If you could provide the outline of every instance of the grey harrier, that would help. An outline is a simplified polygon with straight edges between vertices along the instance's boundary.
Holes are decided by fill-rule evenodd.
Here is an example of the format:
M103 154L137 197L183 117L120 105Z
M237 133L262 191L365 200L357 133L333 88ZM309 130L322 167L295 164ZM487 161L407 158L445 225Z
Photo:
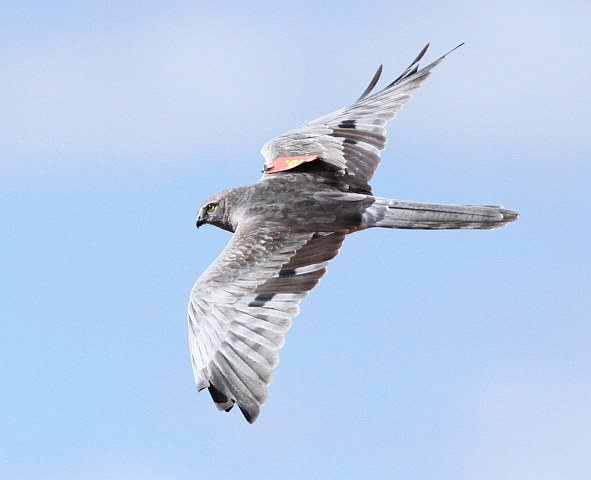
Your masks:
M518 214L500 206L444 205L394 200L373 195L369 182L378 166L386 140L385 126L446 55L420 70L418 64L427 50L428 44L401 75L382 90L371 94L381 74L381 66L360 98L350 106L308 123L274 139L263 146L262 152L266 160L262 179L255 184L227 190L212 196L199 208L197 227L207 222L235 234L217 259L199 278L192 289L188 308L189 340L192 366L198 390L208 388L218 410L229 411L236 402L250 424L258 418L260 406L267 401L267 392L285 335L299 309L299 303L318 282L348 234L373 227L412 229L492 229L504 226L518 218Z

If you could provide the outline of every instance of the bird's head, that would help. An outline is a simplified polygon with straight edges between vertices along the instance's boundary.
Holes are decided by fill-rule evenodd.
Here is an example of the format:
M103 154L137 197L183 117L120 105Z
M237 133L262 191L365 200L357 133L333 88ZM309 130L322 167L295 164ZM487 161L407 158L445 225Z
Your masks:
M248 206L248 201L251 196L252 186L241 187L226 189L208 198L200 207L197 215L196 224L197 227L207 223L231 232L236 230L241 215Z
M230 230L232 225L229 225L228 213L226 207L226 200L223 194L217 194L210 197L203 203L199 209L196 220L196 224L197 228L204 224L208 223L219 227L223 229Z
M223 197L218 194L208 198L200 207L197 215L196 224L197 228L204 224L209 223L214 225L222 222L224 217L224 204Z

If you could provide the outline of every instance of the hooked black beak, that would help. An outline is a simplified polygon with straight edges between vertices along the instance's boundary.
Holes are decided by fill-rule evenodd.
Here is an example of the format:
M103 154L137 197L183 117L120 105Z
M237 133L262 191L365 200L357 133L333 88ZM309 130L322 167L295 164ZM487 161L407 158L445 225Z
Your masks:
M200 217L198 217L196 223L196 227L198 228L205 223L204 219L203 219Z

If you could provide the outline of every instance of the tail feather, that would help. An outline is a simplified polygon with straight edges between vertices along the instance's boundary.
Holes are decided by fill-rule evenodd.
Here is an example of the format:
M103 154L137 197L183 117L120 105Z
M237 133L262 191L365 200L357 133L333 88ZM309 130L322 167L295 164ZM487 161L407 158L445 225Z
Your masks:
M502 227L518 219L519 213L505 209L501 206L459 205L443 205L394 200L376 197L374 204L369 207L363 215L362 225L367 228L372 227L407 229L493 229Z

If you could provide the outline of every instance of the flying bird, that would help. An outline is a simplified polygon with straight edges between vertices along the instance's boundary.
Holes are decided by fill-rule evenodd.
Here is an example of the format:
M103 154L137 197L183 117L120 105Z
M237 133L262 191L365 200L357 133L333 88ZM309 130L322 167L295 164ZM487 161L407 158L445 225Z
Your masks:
M255 184L225 190L210 197L199 209L196 225L210 224L232 232L233 237L219 256L199 278L192 289L188 309L190 355L197 389L207 389L219 411L230 411L236 403L247 421L253 424L267 398L267 391L286 333L299 310L299 303L317 284L348 234L374 227L435 230L440 229L492 229L502 227L518 218L518 214L501 206L447 205L395 200L374 195L369 182L380 162L380 153L386 145L386 125L449 52L424 68L418 66L428 47L428 43L404 72L384 89L371 94L381 75L381 65L360 98L350 106L305 124L266 143L261 151L265 159L262 178Z

